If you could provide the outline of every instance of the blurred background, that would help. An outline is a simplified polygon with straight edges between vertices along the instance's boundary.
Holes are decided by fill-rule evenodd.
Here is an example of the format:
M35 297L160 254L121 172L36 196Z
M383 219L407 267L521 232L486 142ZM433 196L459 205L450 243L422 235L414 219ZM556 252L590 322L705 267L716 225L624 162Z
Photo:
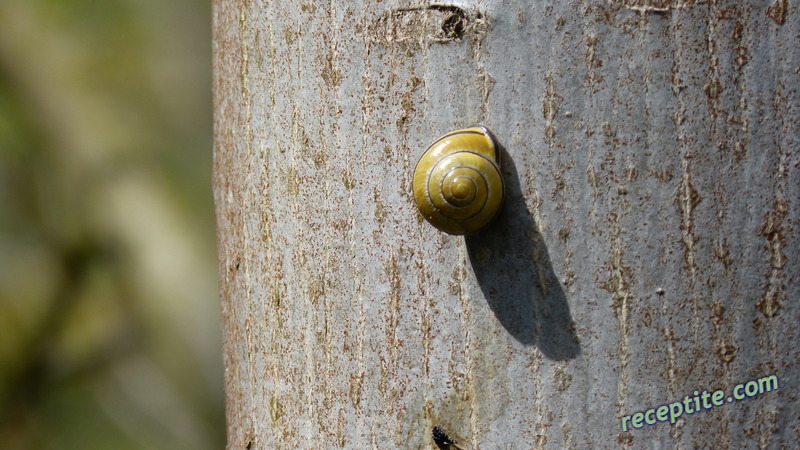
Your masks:
M224 408L211 177L212 131L210 2L195 0L1 0L0 5L0 449L199 449L224 447Z

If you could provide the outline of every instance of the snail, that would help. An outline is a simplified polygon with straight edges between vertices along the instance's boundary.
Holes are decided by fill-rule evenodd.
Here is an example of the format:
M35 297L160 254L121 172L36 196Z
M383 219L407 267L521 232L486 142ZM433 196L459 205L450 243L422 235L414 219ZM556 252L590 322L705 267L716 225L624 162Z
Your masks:
M448 133L434 141L423 153L416 165L413 178L413 189L415 200L423 217L439 230L456 235L472 234L482 230L498 216L504 200L505 190L498 162L497 144L490 131L485 126L474 126Z

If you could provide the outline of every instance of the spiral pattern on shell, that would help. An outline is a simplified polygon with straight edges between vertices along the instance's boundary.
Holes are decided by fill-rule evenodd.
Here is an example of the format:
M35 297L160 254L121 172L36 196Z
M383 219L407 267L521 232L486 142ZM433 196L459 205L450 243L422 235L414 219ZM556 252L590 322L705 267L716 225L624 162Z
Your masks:
M477 126L452 132L439 138L425 150L415 168L413 186L416 203L425 219L442 231L457 235L475 233L484 228L495 219L501 209L504 197L504 185L497 161L497 151L494 139L486 127Z

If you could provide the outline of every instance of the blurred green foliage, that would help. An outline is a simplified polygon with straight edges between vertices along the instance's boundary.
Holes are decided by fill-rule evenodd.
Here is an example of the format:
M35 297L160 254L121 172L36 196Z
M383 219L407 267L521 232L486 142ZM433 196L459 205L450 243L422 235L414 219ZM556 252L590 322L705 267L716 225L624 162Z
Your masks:
M210 3L190 0L3 0L0 4L0 449L101 449L220 448L224 446L224 412L220 334L217 297L214 222L210 181L212 142Z

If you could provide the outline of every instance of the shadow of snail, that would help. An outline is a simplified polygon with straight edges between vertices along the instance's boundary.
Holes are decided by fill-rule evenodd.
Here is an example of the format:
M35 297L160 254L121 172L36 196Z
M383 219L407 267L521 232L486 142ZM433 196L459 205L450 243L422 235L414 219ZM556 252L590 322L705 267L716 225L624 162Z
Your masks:
M445 134L426 149L415 168L414 181L414 195L423 216L437 228L451 234L464 235L470 261L481 289L491 309L504 328L519 342L527 346L537 346L545 357L555 360L571 359L580 354L580 348L564 291L554 272L544 241L524 201L516 168L512 160L486 127L477 126Z

